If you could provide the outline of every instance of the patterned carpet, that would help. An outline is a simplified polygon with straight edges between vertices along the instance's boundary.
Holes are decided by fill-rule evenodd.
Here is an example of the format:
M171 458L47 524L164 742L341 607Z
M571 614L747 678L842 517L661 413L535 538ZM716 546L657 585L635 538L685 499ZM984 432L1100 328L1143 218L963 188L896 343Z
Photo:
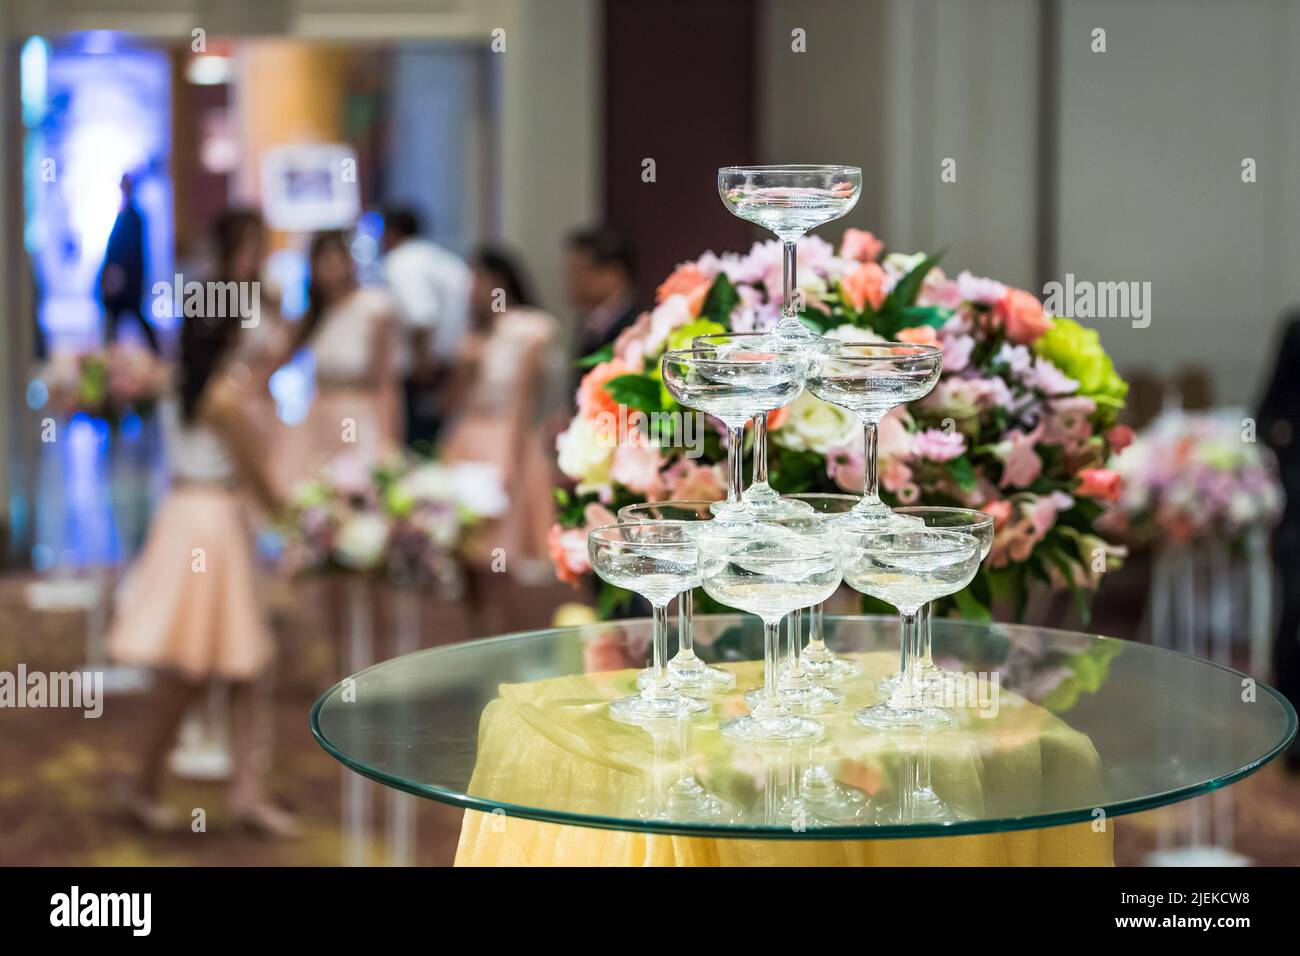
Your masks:
M224 823L224 793L221 785L171 780L167 801L177 807L205 809L207 830L165 837L145 834L131 824L117 807L115 793L137 768L137 743L149 718L147 698L131 695L112 696L101 719L88 721L76 710L5 710L0 717L0 865L341 865L361 846L368 861L380 865L389 859L382 818L387 800L372 784L373 827L354 844L342 816L343 770L316 745L307 726L307 712L317 692L330 681L334 655L316 611L323 603L283 588L274 600L282 658L274 708L275 746L271 783L276 798L297 813L306 833L299 841L270 841L233 830ZM1161 819L1169 822L1203 804L1202 820L1231 819L1233 849L1258 864L1300 865L1300 777L1286 775L1279 761L1227 791L1228 810L1209 805L1225 798L1218 794L1176 807L1117 820L1117 863L1139 866L1160 841ZM25 604L26 578L0 578L0 668L11 669L20 661L40 670L74 669L85 660L85 618L81 613L33 612ZM452 861L459 825L459 811L426 801L417 801L414 864L445 865ZM572 592L560 587L541 587L490 596L492 605L505 611L492 629L511 630L545 625L558 602L572 599ZM458 604L436 608L435 643L466 639L472 627Z

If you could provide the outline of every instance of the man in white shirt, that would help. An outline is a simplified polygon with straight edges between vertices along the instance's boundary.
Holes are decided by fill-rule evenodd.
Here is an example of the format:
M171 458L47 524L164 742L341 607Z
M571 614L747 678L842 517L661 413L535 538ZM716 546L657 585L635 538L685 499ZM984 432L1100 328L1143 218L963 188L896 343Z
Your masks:
M405 383L407 438L408 445L433 445L440 422L439 395L448 369L456 361L468 323L468 299L471 282L470 269L459 257L423 237L419 214L407 207L392 207L384 210L383 268L386 285L397 303L404 332L398 351L400 371Z

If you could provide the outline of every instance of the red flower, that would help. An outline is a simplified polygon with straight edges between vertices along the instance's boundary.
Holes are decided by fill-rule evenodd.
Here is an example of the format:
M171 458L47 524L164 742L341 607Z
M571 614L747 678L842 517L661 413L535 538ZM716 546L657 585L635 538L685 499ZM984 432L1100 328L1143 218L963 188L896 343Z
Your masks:
M1107 501L1117 501L1122 493L1122 478L1113 471L1106 469L1085 469L1079 472L1080 483L1076 489L1076 494L1083 497L1092 497Z

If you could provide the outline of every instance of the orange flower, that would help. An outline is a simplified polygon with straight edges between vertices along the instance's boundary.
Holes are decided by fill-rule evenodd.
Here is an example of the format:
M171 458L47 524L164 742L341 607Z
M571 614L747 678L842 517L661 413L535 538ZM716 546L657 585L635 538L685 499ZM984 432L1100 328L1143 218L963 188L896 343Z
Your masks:
M598 364L587 373L580 382L577 399L580 416L595 422L604 412L617 416L619 404L605 391L604 386L611 380L620 376L633 373L634 369L623 361L616 358L608 362Z
M556 522L549 530L547 543L549 556L555 567L557 578L576 588L586 573L590 572L591 568L587 553L586 532L582 529L566 529Z
M769 431L773 431L782 427L789 418L789 406L768 411L766 424Z
M692 309L692 314L698 314L698 308L702 303L713 280L694 263L688 262L678 266L658 288L656 294L656 304L661 303L671 296L678 294L688 296L694 305L697 296L699 304Z
M1115 453L1121 452L1134 442L1135 435L1134 431L1129 425L1118 424L1111 427L1105 434L1106 440Z
M1012 506L1010 502L1006 500L996 500L988 503L981 510L993 516L995 530L1000 530L1003 526L1012 515Z
M1040 301L1030 293L1019 289L1008 289L1006 295L996 303L994 311L996 316L1002 321L1006 337L1015 343L1028 345L1034 342L1052 327L1052 320L1045 315Z
M928 325L922 325L900 330L896 336L897 341L910 344L934 346L939 345L937 333L934 328Z
M1093 497L1108 501L1117 501L1122 494L1122 477L1109 469L1085 469L1079 472L1080 483L1076 489L1076 494L1083 497Z
M845 258L852 259L864 262L877 259L883 250L883 242L877 238L869 231L850 228L845 231L841 244L840 255Z
M846 300L856 310L861 311L866 303L870 303L873 310L879 308L885 300L884 284L886 275L882 267L874 262L865 262L852 273L841 280L841 290Z

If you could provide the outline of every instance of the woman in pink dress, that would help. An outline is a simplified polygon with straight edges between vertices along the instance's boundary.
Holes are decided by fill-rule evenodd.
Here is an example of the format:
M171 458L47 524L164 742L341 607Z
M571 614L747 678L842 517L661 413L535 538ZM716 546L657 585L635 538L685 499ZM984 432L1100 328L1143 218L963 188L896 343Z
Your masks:
M500 547L509 558L508 571L526 576L535 568L543 569L546 581L553 578L547 554L547 538L553 519L552 488L555 482L548 448L553 448L554 436L550 414L557 406L566 376L557 320L533 306L519 270L505 253L484 249L474 257L470 304L473 329L460 356L448 394L448 427L439 454L446 461L489 463L498 467L511 502L507 514L489 523L475 539L484 558Z
M179 395L161 409L173 486L152 521L143 552L122 587L120 606L108 636L109 653L119 662L155 668L157 674L151 710L154 725L143 745L143 767L136 783L124 796L124 806L138 822L153 830L169 830L189 821L161 801L166 761L184 714L215 678L231 682L234 767L228 808L237 822L269 835L290 836L298 831L293 817L269 801L264 790L266 739L261 730L273 647L264 609L259 599L245 501L250 497L272 512L280 501L266 474L259 433L248 415L250 377L238 358L242 331L240 315L187 316L182 329Z
M315 478L335 458L346 455L369 467L400 449L399 383L396 364L397 324L395 306L385 291L359 287L343 232L332 231L316 234L310 245L310 279L307 311L298 323L292 351L307 347L315 361L316 392L304 422L283 431L277 472L287 486Z

